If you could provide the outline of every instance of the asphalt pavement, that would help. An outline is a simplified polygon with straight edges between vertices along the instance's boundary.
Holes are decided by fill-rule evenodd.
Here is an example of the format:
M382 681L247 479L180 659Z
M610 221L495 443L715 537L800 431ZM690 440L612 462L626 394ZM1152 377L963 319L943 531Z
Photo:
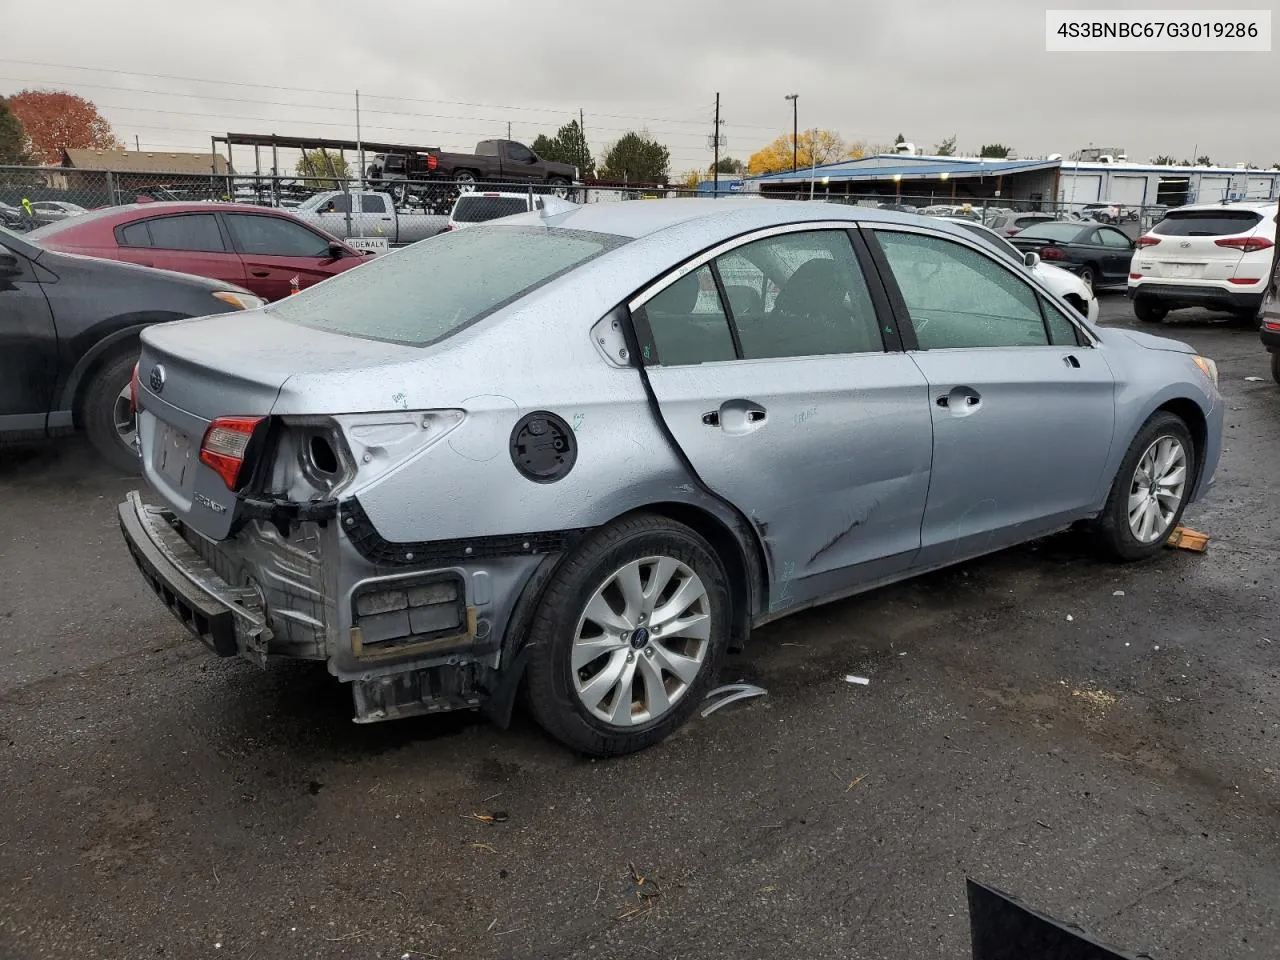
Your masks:
M354 726L348 694L317 667L218 660L188 638L145 588L120 541L112 511L134 481L113 475L78 441L0 450L0 951L2 958L715 958L969 958L965 876L991 884L1130 951L1168 960L1280 956L1280 619L1276 612L1280 395L1255 334L1191 313L1163 329L1218 360L1227 408L1226 448L1215 493L1185 518L1214 539L1205 555L1169 550L1150 563L1122 568L1096 559L1076 536L1063 535L790 618L761 631L722 676L761 683L769 695L725 708L639 756L594 763L569 754L521 717L504 732L469 714ZM1132 323L1123 295L1103 297L1104 323Z

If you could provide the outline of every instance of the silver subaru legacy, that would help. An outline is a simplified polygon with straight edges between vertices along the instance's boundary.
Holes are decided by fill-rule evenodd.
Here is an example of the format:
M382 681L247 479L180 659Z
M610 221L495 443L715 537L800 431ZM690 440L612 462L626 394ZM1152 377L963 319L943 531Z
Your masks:
M904 214L820 203L677 199L578 206L546 200L538 210L411 245L260 310L163 324L146 330L134 385L148 497L130 493L118 516L133 558L164 604L215 652L264 664L273 656L315 660L352 687L358 723L454 709L483 709L504 724L521 689L537 721L568 746L597 756L653 745L685 721L713 684L723 653L743 647L752 629L790 613L1086 522L1109 554L1130 561L1157 554L1185 508L1208 490L1220 456L1223 412L1215 364L1178 341L1090 325L1033 276L957 226Z

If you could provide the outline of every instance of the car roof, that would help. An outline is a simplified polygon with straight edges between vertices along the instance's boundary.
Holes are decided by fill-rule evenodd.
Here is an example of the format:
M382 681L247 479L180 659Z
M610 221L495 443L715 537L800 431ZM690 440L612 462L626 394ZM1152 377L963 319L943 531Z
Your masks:
M937 224L938 219L914 214L823 201L763 200L744 198L668 199L619 201L570 205L573 209L545 217L541 212L518 214L502 221L509 226L549 226L639 239L683 227L682 234L688 236L703 235L711 242L721 238L728 221L737 230L744 232L779 224L837 220L886 223ZM960 230L947 224L943 230Z
M242 204L205 201L155 201L157 202L125 204L92 209L75 217L54 221L31 232L37 240L61 235L74 230L78 232L89 226L103 222L127 222L143 215L148 216L179 213L230 212L240 212L282 216L297 219L285 210L252 204Z
M1276 201L1237 201L1233 202L1221 202L1197 204L1190 204L1170 209L1169 213L1176 213L1190 211L1223 211L1235 209L1244 209L1262 213L1280 206Z

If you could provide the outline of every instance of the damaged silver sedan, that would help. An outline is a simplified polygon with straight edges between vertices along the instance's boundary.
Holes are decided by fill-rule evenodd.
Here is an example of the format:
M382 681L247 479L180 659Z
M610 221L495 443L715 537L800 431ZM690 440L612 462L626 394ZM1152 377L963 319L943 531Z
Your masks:
M598 756L654 744L686 720L712 685L724 652L742 648L753 628L785 614L1088 521L1111 554L1133 560L1157 553L1186 506L1209 488L1221 449L1222 410L1214 364L1176 341L1088 324L1032 275L949 223L857 207L797 202L676 200L576 206L544 201L540 210L417 243L258 311L157 325L145 331L134 387L148 498L131 493L118 514L132 556L165 605L215 652L264 664L273 656L319 660L352 689L359 723L434 711L482 708L504 724L522 688L536 720L570 747Z

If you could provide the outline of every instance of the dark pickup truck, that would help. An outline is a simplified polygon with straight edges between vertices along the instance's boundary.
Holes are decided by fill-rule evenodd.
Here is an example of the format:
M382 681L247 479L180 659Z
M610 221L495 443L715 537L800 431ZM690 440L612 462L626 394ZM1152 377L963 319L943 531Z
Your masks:
M455 182L461 192L469 192L478 183L517 182L522 183L545 183L565 192L579 177L579 170L572 165L542 160L526 145L511 140L486 140L478 143L473 154L451 153L433 149L419 150L411 154L378 154L366 173L371 180L395 181L445 180Z

